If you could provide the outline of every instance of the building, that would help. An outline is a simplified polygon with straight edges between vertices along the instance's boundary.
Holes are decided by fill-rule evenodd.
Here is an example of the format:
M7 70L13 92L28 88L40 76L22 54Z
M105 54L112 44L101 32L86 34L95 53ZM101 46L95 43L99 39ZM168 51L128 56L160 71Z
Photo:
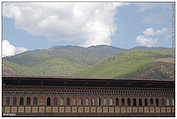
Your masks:
M3 77L3 102L2 115L5 116L73 116L137 116L175 116L175 80L161 80L153 79L149 80L141 79L96 79L67 78L47 77Z

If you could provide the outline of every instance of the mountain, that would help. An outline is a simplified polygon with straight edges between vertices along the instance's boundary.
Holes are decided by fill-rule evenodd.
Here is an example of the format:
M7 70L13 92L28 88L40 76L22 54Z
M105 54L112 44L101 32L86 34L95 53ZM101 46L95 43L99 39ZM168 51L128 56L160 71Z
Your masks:
M132 50L140 50L147 51L156 50L167 49L169 48L159 47L148 47L140 46L136 46L136 47L129 49Z
M3 76L16 76L16 71L11 68L9 64L10 63L6 61L4 62L3 62L2 66L3 64L2 70L3 68Z
M85 48L77 46L58 46L47 49L41 50L36 50L27 52L20 54L14 56L8 57L3 58L3 59L14 63L26 65L28 66L37 64L38 63L43 62L49 59L55 58L59 58L66 59L72 62L80 64L89 65L95 64L98 60L105 58L106 58L112 55L120 52L124 50L124 49L117 48L109 46L101 45L102 46L97 46Z
M110 57L84 71L82 71L76 74L76 75L80 77L99 78L156 78L163 79L165 78L174 79L174 59L173 50L175 49L171 49L151 50L137 50L133 50L125 51Z
M72 74L86 69L91 66L115 54L119 53L125 49L116 48L111 46L101 45L99 46L94 46L86 48L81 47L77 46L56 46L48 49L40 50L29 51L24 53L9 57L7 57L3 58L3 74L6 75L12 75L12 71L14 76L16 73L16 75L35 76L72 76Z
M167 78L170 79L174 79L174 49L166 48L157 48L137 47L127 50L104 45L98 46L93 46L86 48L75 46L57 46L47 49L30 51L19 54L14 56L8 57L3 58L3 76L49 76L70 77L96 78L144 78L142 79L153 78L163 79Z

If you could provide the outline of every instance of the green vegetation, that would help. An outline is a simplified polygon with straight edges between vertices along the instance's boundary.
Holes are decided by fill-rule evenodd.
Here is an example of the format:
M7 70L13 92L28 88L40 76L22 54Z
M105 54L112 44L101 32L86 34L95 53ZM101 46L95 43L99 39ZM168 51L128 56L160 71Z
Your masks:
M77 72L84 68L85 67L81 67L83 66L78 64L73 64L72 62L65 60L61 59L57 58L59 59L51 59L32 66L27 66L21 65L6 61L3 62L4 66L3 64L4 69L6 67L10 68L17 73L16 74L16 75L27 76L58 76L59 73L61 77L62 76L69 76L73 73Z
M172 51L173 49L153 48L153 50L145 48L134 48L130 50L126 50L115 48L108 46L97 46L86 48L71 46L67 46L65 47L55 47L45 50L38 50L24 53L11 57L3 58L3 75L10 75L14 74L22 76L50 76L69 77L73 77L96 78L156 78L163 79L165 78L174 79L174 62L171 60L175 58Z
M103 45L99 46L94 46L86 48L75 46L68 46L54 47L44 50L39 50L31 51L20 54L11 57L7 57L3 59L5 60L22 65L28 66L35 65L39 63L44 62L47 60L55 58L60 58L68 60L74 63L85 65L92 65L99 61L100 59L107 58L122 51L123 51L123 49L111 47L112 46L106 46Z
M81 72L77 74L81 77L101 78L174 78L174 64L168 63L160 63L156 61L156 59L166 57L171 57L173 56L172 51L171 49L165 49L163 50L155 50L149 51L135 50L125 51L111 57L103 61L84 71L81 71Z
M70 76L70 77L77 72L79 72L82 70L84 70L102 59L106 58L120 52L121 51L123 51L123 49L116 48L102 45L103 46L95 46L87 48L85 48L74 46L55 47L44 50L38 50L26 52L21 54L10 57L3 58L4 70L3 68L3 74L10 75L12 73L4 69L9 69L13 70L13 72L16 72L16 75L25 76Z
M164 63L158 62L155 62L148 64L143 67L138 68L136 71L132 72L131 72L128 74L119 76L119 78L132 78L130 77L137 78L147 78L152 79L150 78L163 79L173 79L175 78L174 75L175 72L173 71L175 71L174 68L175 65L171 63Z
M25 65L20 65L15 63L3 60L2 63L3 61L3 66L2 64L3 68L3 75L12 75L12 72L6 72L6 69L11 69L11 71L15 72L15 75L23 75L32 74L32 73L29 67L23 66Z

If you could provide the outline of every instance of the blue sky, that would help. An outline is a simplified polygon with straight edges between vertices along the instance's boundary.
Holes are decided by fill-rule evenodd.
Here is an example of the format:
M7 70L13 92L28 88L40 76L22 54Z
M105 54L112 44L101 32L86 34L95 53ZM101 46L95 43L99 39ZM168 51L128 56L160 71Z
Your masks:
M173 14L172 3L121 3L115 5L111 3L107 3L98 5L90 4L89 5L81 3L81 4L74 3L78 5L62 5L57 3L47 4L33 4L24 3L26 4L16 3L10 3L6 4L3 4L3 42L3 55L5 56L12 55L23 52L29 50L39 49L43 49L55 46L66 45L75 45L87 47L94 45L111 45L117 47L128 49L136 46L157 47L172 47L172 14Z
M116 22L117 22L117 27L119 28L118 32L114 33L116 34L114 39L113 40L113 45L118 47L127 48L131 48L137 46L136 38L138 35L142 35L143 32L148 28L152 28L157 30L164 28L170 29L171 28L172 20L172 10L166 7L169 6L170 8L170 5L168 4L164 4L154 3L152 8L148 8L143 11L141 9L143 8L137 6L138 4L129 5L119 8L118 10ZM168 39L168 36L172 34L167 30L164 34L161 34L154 36L160 39L158 43L152 46L172 47L171 46L171 40L173 39ZM146 21L146 19L151 19L151 21ZM161 24L160 22L161 19Z

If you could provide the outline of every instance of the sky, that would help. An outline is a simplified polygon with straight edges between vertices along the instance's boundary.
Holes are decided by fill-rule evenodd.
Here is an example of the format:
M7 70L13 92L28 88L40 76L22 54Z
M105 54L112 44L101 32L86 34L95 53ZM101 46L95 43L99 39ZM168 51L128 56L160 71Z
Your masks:
M8 56L12 56L26 51L38 49L44 49L49 48L55 46L60 46L71 45L75 46L88 47L98 45L108 45L126 49L132 48L137 46L154 47L165 47L169 48L172 47L173 34L172 32L174 29L173 22L174 18L173 16L174 10L172 6L173 3L168 2L168 3L142 3L114 2L55 2L25 2L27 3L19 2L18 3L12 2L3 2L2 35L2 43L3 57Z

